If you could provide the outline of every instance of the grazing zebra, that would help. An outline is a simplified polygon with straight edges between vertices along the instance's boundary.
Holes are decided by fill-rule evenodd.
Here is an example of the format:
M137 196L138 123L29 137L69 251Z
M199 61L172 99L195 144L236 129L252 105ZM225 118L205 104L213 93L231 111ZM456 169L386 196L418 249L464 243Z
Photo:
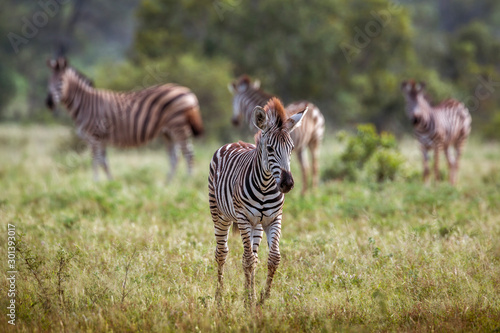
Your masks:
M256 298L254 281L256 264L258 260L258 248L265 231L269 249L267 284L261 295L260 303L269 297L272 280L280 261L279 242L281 234L281 225L284 194L293 189L294 183L290 168L290 156L294 145L290 134L300 123L307 112L307 109L288 117L278 98L272 98L264 108L257 106L253 112L252 123L261 130L255 135L255 145L243 142L227 144L216 151L210 164L209 183L209 201L211 214L214 224L216 243L215 258L218 265L218 286L216 296L220 297L223 286L223 268L228 252L227 242L229 229L232 223L238 224L244 247L243 260L243 267L245 275L245 288L249 293L249 302L253 303Z
M300 101L287 105L286 112L289 116L307 107L309 111L303 120L301 126L291 134L295 147L301 169L303 186L301 192L303 196L308 189L308 162L306 152L308 147L311 154L312 164L312 187L316 187L319 180L319 167L318 163L320 146L322 141L325 129L325 121L323 116L318 107L311 103L306 101ZM272 96L260 89L260 82L257 80L252 83L248 76L244 75L228 85L229 89L234 96L233 101L233 112L232 123L237 127L243 117L253 132L256 130L253 126L250 120L253 108L257 106L263 107Z
M190 136L202 134L203 128L197 97L187 88L171 84L159 85L132 92L116 92L93 88L91 81L69 65L64 57L56 60L49 60L47 64L52 70L52 76L49 81L49 91L47 99L47 106L53 110L56 104L61 103L65 106L76 124L78 135L88 143L92 150L94 179L98 180L98 165L102 166L107 175L108 179L112 179L106 156L106 146L109 144L120 147L134 147L146 143L160 134L166 139L171 165L171 169L168 176L169 181L175 173L178 161L177 152L179 146L187 161L188 172L191 173L193 161L193 150Z
M406 100L406 108L407 114L412 122L415 135L420 143L423 155L423 165L424 171L423 176L425 183L428 183L430 172L428 162L429 158L428 151L434 148L434 169L436 182L439 178L439 151L443 149L448 163L449 173L449 180L452 185L456 184L456 180L460 157L464 146L471 130L471 117L468 110L463 103L452 99L445 100L436 106L432 106L426 98L423 92L425 84L411 81L405 81L400 85ZM449 148L452 145L455 149L455 157L450 153Z

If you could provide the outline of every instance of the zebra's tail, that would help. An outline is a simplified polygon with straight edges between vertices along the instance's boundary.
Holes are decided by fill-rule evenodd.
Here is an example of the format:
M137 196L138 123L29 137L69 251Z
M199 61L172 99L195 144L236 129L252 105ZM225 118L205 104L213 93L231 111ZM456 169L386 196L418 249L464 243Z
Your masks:
M198 136L202 134L203 134L204 131L203 124L199 110L199 107L193 107L187 111L187 118L190 126L192 130L194 136Z

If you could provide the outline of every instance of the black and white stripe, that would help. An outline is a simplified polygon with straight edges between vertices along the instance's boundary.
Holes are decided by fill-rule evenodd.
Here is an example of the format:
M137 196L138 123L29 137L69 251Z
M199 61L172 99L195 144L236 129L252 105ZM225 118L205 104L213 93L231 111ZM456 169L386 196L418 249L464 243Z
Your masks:
M312 167L312 187L316 187L319 181L319 153L325 130L325 121L324 117L317 106L307 101L300 101L289 104L285 107L287 115L292 115L306 108L309 110L300 127L295 131L291 135L299 161L299 164L301 168L303 185L302 190L302 194L306 193L308 186L308 171L309 167L306 152L309 149L311 155ZM248 76L244 75L228 85L228 89L233 93L233 111L232 122L236 127L243 121L250 126L251 131L255 132L256 130L250 120L254 107L259 106L263 107L272 96L260 89L260 82L256 80L252 82Z
M288 117L278 99L273 97L264 108L256 107L252 117L252 123L261 130L256 135L256 145L242 142L227 144L216 151L210 164L209 183L209 203L214 226L216 242L215 258L218 264L218 273L219 285L217 292L219 297L223 286L223 268L228 252L227 241L230 227L234 222L238 225L244 246L243 265L245 276L245 288L250 291L249 300L252 303L255 299L254 275L258 257L257 252L265 231L269 248L267 284L261 295L261 302L269 296L272 280L280 261L279 242L281 231L282 211L284 200L284 194L291 190L294 184L290 168L290 157L294 144L289 134L300 124L308 109Z
M58 102L64 105L75 122L78 135L88 143L92 150L94 178L98 178L98 166L101 165L111 180L111 175L106 156L106 146L109 144L120 147L134 147L144 144L161 134L166 140L171 162L170 178L174 175L177 164L177 151L179 146L187 161L189 173L191 172L193 161L193 152L191 136L201 134L203 128L197 98L188 88L172 84L159 85L132 92L116 92L94 88L90 81L77 71L67 65L66 59L61 58L47 62L52 71L52 76L49 82L49 94L47 98L47 105L53 109Z
M469 112L463 103L452 99L445 100L436 106L432 106L426 98L423 91L425 84L410 80L402 83L401 88L404 94L406 101L406 108L407 114L412 122L415 135L421 146L423 155L424 181L428 182L430 172L428 162L429 158L428 151L434 149L434 169L436 181L439 179L439 151L443 149L448 163L450 184L455 185L459 164L459 160L463 149L471 130L471 117ZM451 154L449 147L454 147L455 151L455 155Z

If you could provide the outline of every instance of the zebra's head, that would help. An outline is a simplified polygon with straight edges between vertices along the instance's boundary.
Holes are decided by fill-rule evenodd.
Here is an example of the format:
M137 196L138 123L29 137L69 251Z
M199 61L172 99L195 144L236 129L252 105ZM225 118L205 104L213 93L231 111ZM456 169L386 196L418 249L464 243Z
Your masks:
M54 112L56 105L60 103L62 96L63 77L68 65L66 58L62 57L57 58L59 59L51 59L47 60L47 66L52 70L52 74L49 79L48 86L48 94L46 100L46 106Z
M56 59L49 59L47 62L48 67L52 70L52 74L48 82L48 94L46 100L46 104L49 109L54 110L56 106L60 103L63 98L63 93L64 83L68 76L68 73L71 73L73 78L80 83L85 86L93 87L93 82L88 78L84 75L75 69L69 66L67 59L63 57L60 57Z
M294 181L290 169L290 159L291 153L294 147L290 134L293 130L299 126L303 117L307 113L307 108L289 117L287 115L279 99L272 97L264 108L259 106L255 107L252 116L252 122L260 130L256 135L256 142L260 155L263 168L266 173L270 173L276 182L280 192L285 193L289 192L294 186Z
M401 82L401 89L405 97L407 104L407 113L410 119L414 119L419 114L415 114L418 112L419 108L417 107L420 99L426 100L424 94L425 82L417 82L413 80L409 80Z
M242 104L240 100L245 93L252 90L260 90L260 81L258 80L251 82L250 78L246 75L242 75L236 80L228 84L228 90L234 95L233 102L233 115L231 121L235 127L240 125L245 110L240 109Z

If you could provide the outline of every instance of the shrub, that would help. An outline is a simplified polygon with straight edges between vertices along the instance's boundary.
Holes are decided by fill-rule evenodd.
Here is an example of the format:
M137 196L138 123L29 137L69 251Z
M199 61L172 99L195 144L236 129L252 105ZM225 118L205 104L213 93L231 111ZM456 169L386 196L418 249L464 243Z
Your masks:
M384 132L378 135L373 124L362 124L357 126L357 130L355 134L350 134L344 131L339 132L337 137L340 142L345 142L345 148L338 158L335 158L330 167L326 169L323 175L323 180L336 179L344 179L350 181L357 181L363 178L369 180L375 180L379 182L387 180L394 180L401 171L404 160L397 147L397 143L394 136L390 133Z

